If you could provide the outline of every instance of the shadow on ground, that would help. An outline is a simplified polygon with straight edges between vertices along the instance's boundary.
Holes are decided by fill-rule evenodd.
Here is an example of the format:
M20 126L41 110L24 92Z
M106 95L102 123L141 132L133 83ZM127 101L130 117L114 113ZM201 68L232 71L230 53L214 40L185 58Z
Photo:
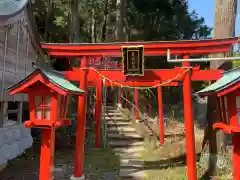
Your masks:
M115 174L116 179L118 174L120 163L119 157L114 154L109 147L99 149L93 148L94 144L93 137L95 137L93 132L88 131L86 140L85 145L85 155L84 172L87 180L102 180L107 178L104 178L110 174L113 176ZM40 146L38 141L34 143L33 147L29 149L21 156L9 162L7 167L0 173L0 180L39 180L39 164L40 160L39 149ZM56 149L55 156L54 179L57 180L65 180L69 179L73 173L73 169L74 161L73 162L74 154L74 147L69 148Z

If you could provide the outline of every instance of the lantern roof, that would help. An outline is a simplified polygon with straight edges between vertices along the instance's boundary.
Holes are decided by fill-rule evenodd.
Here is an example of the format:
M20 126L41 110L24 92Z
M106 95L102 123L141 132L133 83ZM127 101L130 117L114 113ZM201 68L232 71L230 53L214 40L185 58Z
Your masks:
M66 92L72 94L80 94L84 93L84 91L80 89L66 79L64 74L58 71L53 70L45 68L41 68L37 67L35 70L26 77L15 84L11 86L6 90L11 91L12 91L27 83L28 81L29 83L31 79L35 77L39 74L41 74L43 78L49 81L53 86L50 87L58 87L56 88L61 90L60 91ZM39 80L36 80L26 86L28 87ZM21 90L17 91L18 92ZM14 94L17 92L13 93Z
M210 95L215 93L219 93L219 92L227 89L233 86L239 82L240 82L240 68L237 68L233 69L226 71L222 73L223 76L218 80L209 86L197 92L197 94L205 96L206 95ZM236 89L235 87L234 91Z

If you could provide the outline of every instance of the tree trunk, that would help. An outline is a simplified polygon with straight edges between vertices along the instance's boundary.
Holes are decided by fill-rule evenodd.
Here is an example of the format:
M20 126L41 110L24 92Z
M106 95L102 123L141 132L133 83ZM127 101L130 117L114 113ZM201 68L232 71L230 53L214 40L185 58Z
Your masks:
M49 36L49 32L48 32L50 28L50 24L53 22L49 21L52 19L52 14L53 4L52 0L48 0L47 6L48 4L46 15L45 26L44 39L46 42L50 39L48 38Z
M126 1L124 1L123 8L123 20L124 26L123 24L124 28L123 26L124 31L122 32L125 34L123 34L125 41L130 41L131 39L131 30L128 23L127 17L127 13L128 5Z
M70 9L69 18L70 22L69 23L69 41L75 43L76 43L80 41L80 30L79 19L80 21L79 14L79 0L70 0Z
M91 41L92 43L96 43L96 38L97 40L96 33L96 14L95 7L96 9L95 5L96 7L95 0L92 0L92 12L91 17L92 15L91 19L92 17L91 26Z
M79 4L79 0L71 0L67 3L69 3L69 11L68 18L69 24L68 22L69 36L69 42L72 43L79 43L80 41L80 27ZM79 66L80 65L80 61L77 61L76 58L68 58L70 61L71 65L70 65L71 67L75 66Z
M207 125L204 131L204 139L202 145L202 149L209 143L209 151L210 155L209 162L209 168L206 176L212 176L216 169L217 153L222 153L222 154L226 152L226 147L224 142L225 136L221 131L215 131L213 128L213 123L217 120L216 107L216 101L214 97L210 97L208 100L207 109ZM214 38L224 38L233 37L235 33L236 9L237 11L237 0L215 0L214 24ZM224 62L225 61L213 61L209 63L211 69L222 69L226 70L232 68L232 62L228 61ZM223 53L219 54L211 55L217 57L232 56L232 49L228 53L224 54Z
M125 37L123 32L124 28L124 6L125 8L124 4L125 4L124 0L116 0L116 9L117 7L116 14L116 29L115 33L116 33L115 35L116 41L124 41Z
M106 35L107 31L107 23L108 15L109 11L108 13L109 7L109 0L104 0L104 18L102 28L102 35L101 36L102 42L106 42L107 38L106 40L107 33Z

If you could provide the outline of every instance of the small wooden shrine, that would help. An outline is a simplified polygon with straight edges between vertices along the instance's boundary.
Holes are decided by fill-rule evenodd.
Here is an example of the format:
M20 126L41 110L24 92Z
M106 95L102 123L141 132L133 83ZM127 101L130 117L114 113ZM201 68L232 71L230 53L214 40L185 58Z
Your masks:
M240 161L240 68L237 68L224 72L222 77L214 83L202 90L198 92L199 95L204 96L214 96L216 101L216 110L218 117L216 121L213 125L214 129L219 129L223 131L228 134L232 134L233 153L232 157L233 171L233 180L240 180L240 173L239 169Z

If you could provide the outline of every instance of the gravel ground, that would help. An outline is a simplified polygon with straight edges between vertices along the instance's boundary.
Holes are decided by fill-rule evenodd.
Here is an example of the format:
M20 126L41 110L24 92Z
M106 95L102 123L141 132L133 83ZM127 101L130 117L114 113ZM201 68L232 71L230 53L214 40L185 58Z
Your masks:
M35 152L31 149L28 149L25 154L20 157L13 160L8 164L7 168L2 171L0 175L0 180L38 180L39 178L39 158L40 160L39 154ZM59 180L64 180L69 179L72 174L73 170L73 162L69 155L64 155L64 152L58 152L55 161L54 175L54 179ZM74 155L69 150L67 154Z

